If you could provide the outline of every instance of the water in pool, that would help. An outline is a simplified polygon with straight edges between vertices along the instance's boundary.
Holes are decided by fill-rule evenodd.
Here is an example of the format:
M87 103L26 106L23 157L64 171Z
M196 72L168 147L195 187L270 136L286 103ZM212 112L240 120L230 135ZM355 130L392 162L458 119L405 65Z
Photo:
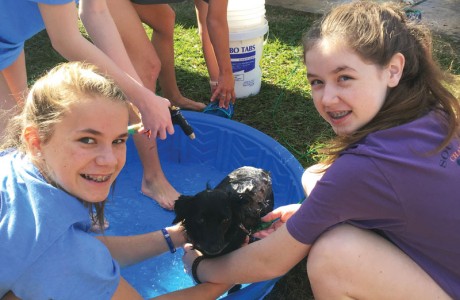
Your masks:
M298 202L303 195L300 180L303 170L299 162L283 147L273 139L249 126L230 120L200 113L183 111L183 114L194 128L197 138L192 141L182 134L175 134L164 141L159 141L158 145L163 171L170 182L180 193L188 195L195 194L209 186L214 187L230 172L239 167L247 165L266 169L271 172L276 207L281 205ZM109 198L106 209L106 215L110 225L106 235L130 235L146 233L171 225L175 213L162 208L153 200L140 193L142 174L142 167L131 139L128 144L127 162L116 182L114 192ZM121 273L141 294L145 298L149 298L194 285L193 281L183 270L182 258L183 252L181 248L174 254L166 253L130 267L123 268ZM272 287L276 280L247 285L243 290L233 294L225 299L261 299Z

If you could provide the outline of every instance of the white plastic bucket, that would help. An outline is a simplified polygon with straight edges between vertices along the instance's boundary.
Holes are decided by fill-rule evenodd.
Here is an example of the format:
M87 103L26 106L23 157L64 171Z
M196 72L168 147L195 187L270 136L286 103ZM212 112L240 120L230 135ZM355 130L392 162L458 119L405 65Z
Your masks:
M260 66L260 60L262 56L265 35L268 31L268 24L265 15L265 0L229 0L227 10L227 19L229 30L230 50L230 54L234 78L235 78L235 93L237 98L243 98L256 94L260 91L262 72Z
M229 27L229 32L232 33L236 33L241 31L245 31L249 29L255 29L259 28L265 24L266 20L264 17L257 17L259 18L255 18L243 20L238 20L237 24L235 24L231 27Z
M262 26L266 23L265 14L265 8L256 9L236 14L230 14L230 11L227 15L227 21L229 25L229 32L237 32L242 30L253 29Z
M265 0L229 0L228 2L227 11L242 11L259 7L264 7L265 5Z
M258 94L260 90L261 84L262 71L260 67L260 61L262 56L264 41L264 36L268 31L268 24L266 21L263 25L256 28L237 32L230 32L230 54L234 78L235 80L235 93L237 98L244 98L249 96Z

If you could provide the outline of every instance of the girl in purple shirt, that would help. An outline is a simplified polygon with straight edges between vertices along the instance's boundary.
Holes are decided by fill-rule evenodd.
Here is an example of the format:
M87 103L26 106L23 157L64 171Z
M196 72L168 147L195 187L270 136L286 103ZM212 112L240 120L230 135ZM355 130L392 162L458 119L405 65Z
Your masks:
M307 269L315 299L460 299L460 235L456 232L460 226L460 106L458 100L444 87L442 74L431 55L431 36L420 24L409 21L400 6L391 2L356 1L336 7L311 29L304 39L304 59L316 109L332 127L337 136L323 149L324 161L305 172L302 182L308 198L303 204L281 207L264 217L264 221L279 219L267 230L258 234L263 239L217 259L194 260L200 254L186 246L184 261L193 275L201 282L229 283L261 281L283 275L308 254Z

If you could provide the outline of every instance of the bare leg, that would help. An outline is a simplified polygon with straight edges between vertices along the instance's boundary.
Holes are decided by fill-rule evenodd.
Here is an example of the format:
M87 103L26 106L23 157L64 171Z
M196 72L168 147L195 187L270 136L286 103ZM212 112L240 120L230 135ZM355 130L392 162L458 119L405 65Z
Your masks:
M315 299L439 299L450 299L448 295L438 286L436 282L402 251L384 238L370 231L360 229L350 225L341 225L325 233L315 242L308 256L307 269Z
M10 118L12 118L18 111L18 105L21 106L24 100L24 97L27 93L27 76L26 72L24 51L22 51L17 60L12 64L0 72L0 138L5 132L6 126Z
M8 120L15 115L16 102L12 94L2 73L0 73L0 139L6 132Z
M144 169L142 182L141 186L141 190L143 194L157 201L159 205L166 209L171 210L174 208L174 203L180 195L169 182L165 176L161 167L156 141L147 139L144 135L137 134L133 136L134 142L135 144ZM136 113L132 111L130 113L130 122L135 123L140 122Z
M120 33L124 44L135 68L143 82L145 86L155 92L156 82L161 66L160 61L157 56L154 48L148 38L138 16L129 0L108 0L109 9ZM164 175L159 158L158 153L157 145L155 140L148 140L144 135L134 135L134 141L141 161L144 169L141 190L143 194L154 199L163 207L167 209L173 209L174 202L180 195L169 182ZM130 123L136 123L141 122L135 113L131 112L130 117Z
M14 293L10 291L4 295L0 300L20 300L20 298L16 297Z
M156 84L161 68L161 62L154 48L151 44L147 36L140 20L130 1L128 0L108 0L107 2L111 14L114 20L130 59L134 66L137 73L146 87L155 92L156 88Z
M219 68L211 41L209 35L206 22L208 11L208 4L202 0L195 0L195 3L197 19L199 32L202 45L203 54L205 59L209 75L211 81L217 81L219 77Z
M200 111L205 108L205 104L188 99L182 95L178 87L176 79L174 57L174 36L175 14L174 10L167 4L140 5L132 3L142 21L154 30L151 41L156 50L162 65L159 77L160 86L164 97L170 100L172 104L181 108L191 110Z

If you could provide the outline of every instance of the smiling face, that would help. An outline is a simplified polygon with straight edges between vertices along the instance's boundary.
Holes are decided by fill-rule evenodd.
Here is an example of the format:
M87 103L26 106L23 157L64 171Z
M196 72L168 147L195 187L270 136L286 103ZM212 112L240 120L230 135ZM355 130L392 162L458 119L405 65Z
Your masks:
M335 133L339 135L350 134L367 124L379 112L386 98L388 88L394 86L391 77L390 67L382 68L374 64L365 62L355 53L339 44L322 40L305 54L305 63L307 67L307 77L311 85L313 99L316 108L320 114L332 127Z
M115 179L125 164L128 116L128 111L125 103L112 101L98 96L99 97L84 98L70 106L69 112L65 114L62 120L54 126L54 132L47 143L38 145L41 154L39 167L47 178L69 193L82 200L93 203L105 200Z

